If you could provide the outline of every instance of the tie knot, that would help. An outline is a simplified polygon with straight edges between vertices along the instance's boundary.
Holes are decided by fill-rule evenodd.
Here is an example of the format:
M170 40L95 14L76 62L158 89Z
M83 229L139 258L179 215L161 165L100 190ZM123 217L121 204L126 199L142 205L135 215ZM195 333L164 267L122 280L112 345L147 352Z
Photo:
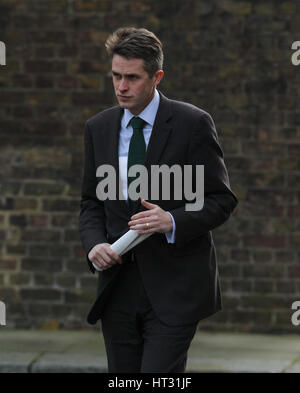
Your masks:
M130 122L131 125L133 129L142 129L144 125L145 121L142 119L138 117L133 117Z

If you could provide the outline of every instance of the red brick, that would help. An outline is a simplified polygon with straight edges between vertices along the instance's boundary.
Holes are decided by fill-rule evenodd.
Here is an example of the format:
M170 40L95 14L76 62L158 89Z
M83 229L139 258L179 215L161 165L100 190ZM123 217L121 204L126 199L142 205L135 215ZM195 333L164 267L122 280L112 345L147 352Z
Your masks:
M251 236L244 237L244 243L246 247L255 247L280 248L285 247L286 243L286 239L284 236L268 235L270 236L264 235L249 235Z

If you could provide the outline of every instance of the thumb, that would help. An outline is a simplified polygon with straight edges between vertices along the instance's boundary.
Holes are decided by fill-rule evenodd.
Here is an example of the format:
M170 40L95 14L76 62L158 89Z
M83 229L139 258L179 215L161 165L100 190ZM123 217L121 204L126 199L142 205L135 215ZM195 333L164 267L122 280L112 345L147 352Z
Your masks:
M141 201L142 205L149 209L153 209L157 207L157 205L153 204L142 199Z

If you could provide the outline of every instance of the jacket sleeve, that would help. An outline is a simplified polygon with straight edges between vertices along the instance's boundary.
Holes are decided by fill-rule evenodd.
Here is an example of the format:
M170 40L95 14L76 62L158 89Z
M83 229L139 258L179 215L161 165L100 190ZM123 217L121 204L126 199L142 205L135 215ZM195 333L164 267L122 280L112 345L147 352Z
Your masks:
M212 119L208 113L204 113L198 120L191 137L188 153L188 162L193 166L193 172L196 165L204 165L204 203L202 209L197 211L187 211L185 206L170 210L176 224L176 239L175 243L180 246L200 236L206 234L226 221L236 206L238 202L237 198L231 190L227 170L224 161L223 153L219 144L216 130Z
M96 245L102 243L107 242L105 220L105 215L103 201L101 201L97 198L96 191L97 184L96 171L94 155L94 150L92 138L88 122L85 126L84 141L85 148L84 153L84 165L81 196L79 220L79 230L82 243L90 270L94 273L95 269L92 264L92 263L88 258L89 251Z

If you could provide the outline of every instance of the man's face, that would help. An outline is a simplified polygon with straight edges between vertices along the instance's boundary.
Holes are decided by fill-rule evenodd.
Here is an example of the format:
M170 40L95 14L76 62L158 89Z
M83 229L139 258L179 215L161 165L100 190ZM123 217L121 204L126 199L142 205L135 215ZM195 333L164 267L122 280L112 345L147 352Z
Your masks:
M144 68L144 63L143 59L133 58L135 59L128 59L122 56L115 54L112 60L112 74L114 87L116 96L121 107L128 109L135 115L138 115L149 103L153 99L155 88L160 81L163 75L163 70L158 70L151 79Z

